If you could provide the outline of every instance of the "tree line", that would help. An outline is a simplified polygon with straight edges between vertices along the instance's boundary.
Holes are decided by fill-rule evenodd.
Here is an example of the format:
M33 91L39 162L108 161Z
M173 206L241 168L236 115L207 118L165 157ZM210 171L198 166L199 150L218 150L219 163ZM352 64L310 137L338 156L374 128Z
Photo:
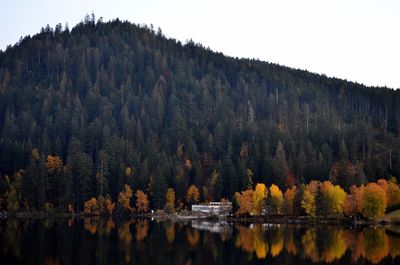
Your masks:
M308 216L314 217L319 216L362 216L366 218L373 218L384 215L387 209L393 210L400 208L400 188L395 177L388 181L383 179L360 186L352 185L347 193L341 186L332 184L329 180L321 182L314 180L308 183L289 187L284 192L273 182L268 189L265 183L257 183L253 189L251 184L245 191L235 192L234 199L235 215L265 215ZM115 209L120 214L145 213L152 209L162 209L167 213L189 209L194 203L207 203L215 198L205 186L201 187L194 185L189 186L183 197L176 195L175 190L169 186L161 199L156 192L157 185L150 183L145 191L138 189L134 192L129 184L125 184L114 202L112 197L101 190L98 196L93 196L84 201L82 211L88 215L112 215ZM11 212L35 210L31 201L27 201L26 186L33 183L26 183L25 177L27 173L23 170L19 170L13 177L5 176L8 187L0 200L0 208ZM59 157L48 156L46 162L46 180L44 186L56 187L66 192L69 187L63 186L62 179L64 167L62 161ZM73 197L67 197L51 196L53 192L42 191L46 197L43 209L50 214L57 210L63 212L80 213L79 205L74 204ZM156 201L160 202L162 198L162 203L158 208ZM65 199L65 209L61 208ZM37 152L32 152L33 157Z
M366 218L372 218L383 216L387 209L393 210L400 207L400 188L394 178L388 181L383 179L360 186L353 185L348 193L341 187L333 184L329 181L312 181L307 184L302 184L298 187L294 186L282 192L277 185L272 184L268 189L264 183L257 183L254 189L249 189L235 193L235 198L238 208L235 215L272 215L305 216L318 217L323 216L327 217L352 216L362 216Z
M70 203L76 210L82 210L86 201L94 197L112 198L115 203L127 183L134 191L139 190L148 193L151 209L162 209L168 188L172 188L184 205L187 189L192 185L198 186L202 202L206 196L218 201L224 198L233 200L236 192L252 187L255 183L276 184L281 190L313 180L329 181L349 192L351 187L400 176L400 92L394 89L370 87L252 59L241 59L224 56L191 41L185 43L165 37L160 29L118 20L106 22L89 15L72 29L59 24L54 27L46 26L35 36L27 36L0 53L0 191L3 201L6 193L16 196L25 208L40 210L47 208L66 209ZM10 191L10 185L14 185L16 192Z

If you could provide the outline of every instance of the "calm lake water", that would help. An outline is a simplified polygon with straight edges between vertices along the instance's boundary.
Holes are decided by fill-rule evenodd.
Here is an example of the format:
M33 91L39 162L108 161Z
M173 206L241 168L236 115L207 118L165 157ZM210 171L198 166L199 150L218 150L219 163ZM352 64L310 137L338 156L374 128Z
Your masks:
M388 232L381 228L350 229L330 226L311 227L256 224L251 225L202 222L175 223L169 222L158 222L147 220L134 220L127 222L117 222L110 219L106 220L102 219L73 220L23 220L0 220L0 264L142 264L182 264L186 265L203 264L337 264L400 264L400 236Z

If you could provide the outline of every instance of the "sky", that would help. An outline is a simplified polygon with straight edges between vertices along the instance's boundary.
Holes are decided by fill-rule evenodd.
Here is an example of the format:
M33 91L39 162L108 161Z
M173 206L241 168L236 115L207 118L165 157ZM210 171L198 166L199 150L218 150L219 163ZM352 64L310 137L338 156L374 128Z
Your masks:
M70 29L82 20L86 14L92 13L106 21L117 18L139 24L153 24L155 28L160 27L165 35L184 42L189 39L229 56L251 58L275 63L360 83L370 86L386 86L392 88L400 88L400 0L218 0L94 0L71 0L67 1L47 0L0 0L0 49L4 50L10 44L15 44L21 36L32 35L48 24L53 27L58 23L68 23Z

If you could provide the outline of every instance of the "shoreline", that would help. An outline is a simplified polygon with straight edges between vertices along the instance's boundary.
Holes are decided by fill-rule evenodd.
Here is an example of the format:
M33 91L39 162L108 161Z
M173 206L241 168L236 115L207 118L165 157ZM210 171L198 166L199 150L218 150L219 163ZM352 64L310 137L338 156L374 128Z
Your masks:
M253 216L234 216L236 215L219 216L207 214L201 214L188 212L184 212L168 214L160 212L156 212L152 213L134 213L127 215L113 215L112 217L119 219L131 219L144 218L153 219L159 221L168 221L185 222L197 220L200 221L225 221L231 223L257 223L303 225L340 225L347 226L352 225L361 226L392 225L397 225L388 220L382 219L373 220L359 219L355 220L351 217L342 216L338 217L328 217L322 216L318 217L302 216L289 216L275 215ZM11 218L22 219L39 219L52 218L61 219L68 218L73 219L77 218L81 219L88 218L105 218L110 216L108 215L89 215L82 213L56 213L34 212L18 212L16 213L0 212L0 219L7 219Z

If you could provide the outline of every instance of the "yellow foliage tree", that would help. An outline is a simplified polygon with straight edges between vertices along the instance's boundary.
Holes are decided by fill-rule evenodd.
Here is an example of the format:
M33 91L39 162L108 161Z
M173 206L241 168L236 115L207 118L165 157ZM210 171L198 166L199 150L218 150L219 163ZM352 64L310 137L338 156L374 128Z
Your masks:
M267 189L264 183L257 183L254 192L252 193L253 199L253 213L257 215L261 215L265 200L267 196Z
M166 200L166 204L173 209L175 208L175 192L172 188L168 188L167 192L165 196Z
M304 192L303 198L301 202L301 206L305 211L308 215L315 216L315 197L310 191L306 189Z
M283 199L283 195L282 192L277 185L273 184L272 183L269 189L270 191L270 204L272 209L276 214L280 214L282 210Z
M382 216L385 212L387 203L386 193L385 192L381 187L381 186L375 183L369 183L366 187L363 196L363 208L362 212L364 216L365 217L370 218L374 218L378 216Z
M316 215L322 215L339 214L343 212L343 204L346 197L346 193L341 187L337 185L333 185L330 181L325 181L319 185L319 189L315 195L316 211Z
M332 204L332 213L337 214L339 214L343 212L343 204L346 196L346 192L340 187L341 186L335 185L328 191L328 195L331 200Z
M386 193L387 195L387 206L390 207L400 204L400 190L399 186L394 183L390 181L389 180Z

